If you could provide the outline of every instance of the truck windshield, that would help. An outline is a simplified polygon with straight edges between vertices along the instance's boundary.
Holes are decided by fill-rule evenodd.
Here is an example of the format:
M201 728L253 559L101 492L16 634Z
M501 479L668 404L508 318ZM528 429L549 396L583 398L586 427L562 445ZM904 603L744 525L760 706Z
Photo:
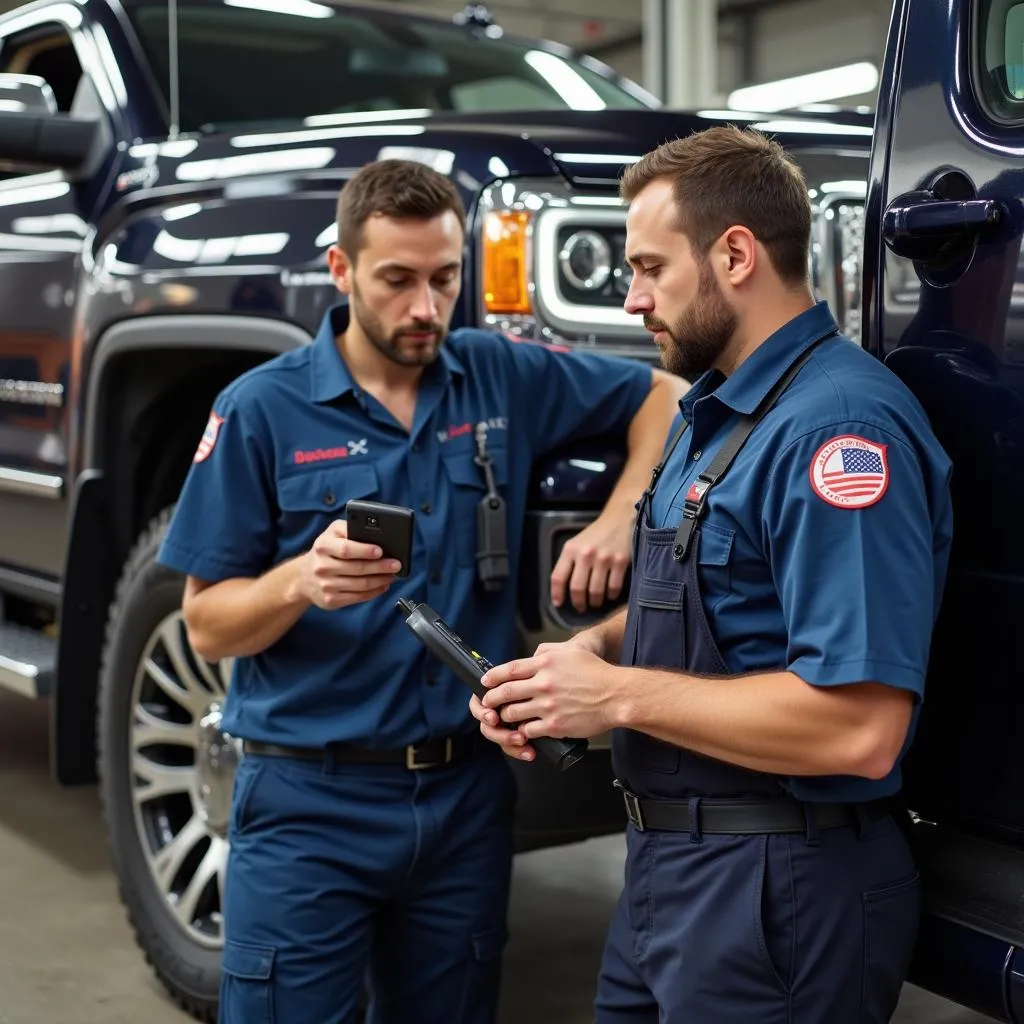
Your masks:
M178 0L177 29L180 131L216 131L253 123L344 120L364 112L411 112L413 116L442 111L481 113L518 110L640 108L652 103L637 87L560 48L500 35L500 31L424 20L383 11L338 7L312 0ZM168 4L125 4L169 108L171 104Z

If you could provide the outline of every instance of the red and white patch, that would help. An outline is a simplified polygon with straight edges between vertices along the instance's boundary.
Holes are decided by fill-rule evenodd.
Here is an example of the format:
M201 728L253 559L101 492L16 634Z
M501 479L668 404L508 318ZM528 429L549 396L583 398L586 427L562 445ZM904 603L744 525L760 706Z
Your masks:
M685 500L694 503L699 504L704 494L710 485L705 481L701 480L695 480L690 486L687 492Z
M813 490L826 502L840 508L864 508L878 502L886 492L889 481L889 471L886 452L888 446L878 444L856 435L839 435L821 446L811 460L810 479Z
M199 463L205 460L212 452L218 439L220 428L225 419L212 411L194 457L194 462Z

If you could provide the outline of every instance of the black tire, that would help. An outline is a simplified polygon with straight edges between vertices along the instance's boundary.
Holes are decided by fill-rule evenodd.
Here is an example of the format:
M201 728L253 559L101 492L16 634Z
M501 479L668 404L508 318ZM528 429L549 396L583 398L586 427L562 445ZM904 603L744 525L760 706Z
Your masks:
M97 739L101 795L110 850L122 900L137 943L157 976L180 1006L201 1021L216 1021L220 968L220 946L204 945L191 936L175 916L151 871L135 814L131 760L131 724L135 712L133 695L137 671L149 640L165 618L181 608L183 577L156 562L157 551L169 524L171 509L165 509L147 526L128 557L109 614L98 692Z

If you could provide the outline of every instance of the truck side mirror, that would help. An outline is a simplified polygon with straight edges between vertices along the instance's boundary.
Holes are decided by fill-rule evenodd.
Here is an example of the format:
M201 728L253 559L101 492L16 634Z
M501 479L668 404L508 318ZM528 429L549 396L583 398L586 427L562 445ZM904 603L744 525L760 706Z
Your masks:
M0 75L0 112L15 112L53 115L59 112L55 96L49 84L41 77L21 74L4 73Z
M102 140L102 126L99 120L60 113L52 89L44 79L36 76L0 73L0 162L49 170L58 169L71 173L82 172L92 164Z
M90 164L101 135L101 124L97 119L75 117L64 114L40 114L0 110L0 161L38 166L45 169L59 169L71 172L81 171Z

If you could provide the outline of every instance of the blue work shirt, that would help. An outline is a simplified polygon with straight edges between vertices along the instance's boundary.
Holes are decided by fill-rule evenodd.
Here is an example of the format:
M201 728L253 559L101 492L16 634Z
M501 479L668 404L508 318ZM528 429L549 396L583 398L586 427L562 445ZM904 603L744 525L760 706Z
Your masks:
M737 674L787 669L811 685L828 686L872 681L910 691L917 698L907 743L913 735L923 694L931 635L945 580L952 529L951 464L913 393L878 360L841 335L821 342L800 373L748 439L726 475L712 488L701 530L697 571L708 621L728 669ZM699 379L679 404L690 426L669 460L653 498L651 516L653 527L677 526L689 486L707 468L740 415L751 413L802 351L837 325L822 301L775 332L727 378L713 370ZM897 792L901 782L899 764L883 781L849 777L792 777L787 786L797 798L813 800L865 800Z
M312 606L280 640L258 655L236 659L223 722L226 731L241 738L316 748L340 740L374 748L396 748L478 728L468 711L469 689L423 649L394 605L399 597L428 604L495 664L515 657L516 583L528 487L535 458L560 443L589 433L624 432L651 389L651 369L640 362L551 349L475 329L453 331L422 375L411 434L354 381L335 343L347 322L347 306L337 306L328 313L313 344L278 356L239 377L218 396L158 558L163 564L208 582L256 576L305 551L354 498L411 507L416 515L411 574L371 601L329 612ZM476 509L486 490L482 471L475 463L474 425L488 423L487 446L507 509L510 575L500 592L486 592L476 581Z

